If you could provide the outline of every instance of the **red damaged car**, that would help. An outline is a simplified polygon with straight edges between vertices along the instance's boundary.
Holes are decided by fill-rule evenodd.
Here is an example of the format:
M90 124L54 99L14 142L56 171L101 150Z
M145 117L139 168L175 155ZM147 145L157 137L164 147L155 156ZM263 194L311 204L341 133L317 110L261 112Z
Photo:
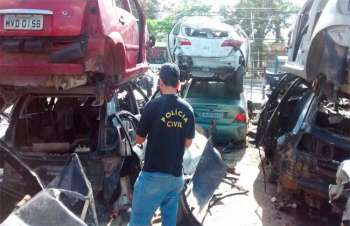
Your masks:
M66 89L107 80L107 84L124 82L146 71L148 67L146 61L146 51L148 35L146 28L145 18L142 8L137 0L12 0L0 0L0 83L2 87L1 93L4 97L4 87L12 86L21 87L54 87L60 89Z

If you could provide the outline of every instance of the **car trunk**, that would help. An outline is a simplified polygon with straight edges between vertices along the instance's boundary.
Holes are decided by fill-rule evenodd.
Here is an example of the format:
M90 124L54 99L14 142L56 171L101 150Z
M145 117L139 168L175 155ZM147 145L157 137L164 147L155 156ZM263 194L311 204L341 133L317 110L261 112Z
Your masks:
M226 40L224 38L212 39L201 37L187 37L187 38L192 44L191 46L187 46L183 47L182 48L184 52L184 55L198 56L201 57L224 57L228 56L231 52L233 47L229 48L225 47L221 47L222 43Z
M211 28L197 28L185 27L184 29L185 35L184 39L188 39L187 45L182 45L181 47L185 55L205 57L211 57L215 58L226 57L230 55L234 48L234 46L227 45L223 45L226 41L231 40L238 39L235 34L231 31L222 30L218 30Z
M241 95L239 90L240 86L239 84L233 84L229 81L217 80L193 80L185 96L187 101L193 106L196 116L196 121L199 123L212 123L223 124L228 125L237 122L236 118L238 114L239 115L243 116L245 113L242 101L241 100ZM245 120L241 120L242 123Z
M0 19L1 23L0 28L0 36L5 37L14 37L12 36L21 37L43 37L47 36L54 37L63 37L80 36L83 23L85 9L87 4L87 0L29 0L27 1L0 1Z
M196 120L197 123L202 123L209 124L214 123L224 125L229 125L238 122L235 118L238 114L245 113L241 105L241 100L236 100L214 99L216 100L193 98L188 98L187 100L192 106L195 112Z

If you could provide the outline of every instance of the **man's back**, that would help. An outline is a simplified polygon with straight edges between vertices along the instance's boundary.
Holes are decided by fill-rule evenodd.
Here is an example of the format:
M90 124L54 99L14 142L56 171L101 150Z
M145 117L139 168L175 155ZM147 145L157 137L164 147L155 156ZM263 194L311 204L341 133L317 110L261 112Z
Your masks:
M179 97L175 95L163 95L147 104L142 115L142 116L138 130L138 134L142 135L148 138L145 158L145 162L143 170L149 172L159 172L171 174L175 176L182 176L182 162L185 146L186 139L192 139L194 136L194 120L193 111L190 105Z

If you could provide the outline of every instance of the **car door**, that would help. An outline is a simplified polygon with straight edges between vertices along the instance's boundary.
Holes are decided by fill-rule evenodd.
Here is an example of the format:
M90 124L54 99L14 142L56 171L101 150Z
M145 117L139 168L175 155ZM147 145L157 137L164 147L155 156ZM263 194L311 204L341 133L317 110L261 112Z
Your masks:
M129 69L135 68L138 62L140 47L140 30L138 24L138 20L132 13L132 11L129 0L114 0L114 6L117 23L114 29L119 32L123 39L125 47L126 55L126 68Z
M280 81L276 87L271 94L263 109L260 114L258 122L256 138L255 137L255 142L257 146L260 146L265 134L265 129L273 113L274 112L281 101L281 100L290 86L294 81L298 79L297 77L289 74L286 74Z

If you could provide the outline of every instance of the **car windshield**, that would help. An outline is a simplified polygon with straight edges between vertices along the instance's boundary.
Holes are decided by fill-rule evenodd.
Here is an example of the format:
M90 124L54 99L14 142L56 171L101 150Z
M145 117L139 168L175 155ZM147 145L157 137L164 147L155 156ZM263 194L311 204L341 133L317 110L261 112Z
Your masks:
M195 98L212 99L216 99L235 100L240 99L240 94L237 90L237 87L233 85L226 83L223 81L193 81L189 89L187 94L187 98Z

